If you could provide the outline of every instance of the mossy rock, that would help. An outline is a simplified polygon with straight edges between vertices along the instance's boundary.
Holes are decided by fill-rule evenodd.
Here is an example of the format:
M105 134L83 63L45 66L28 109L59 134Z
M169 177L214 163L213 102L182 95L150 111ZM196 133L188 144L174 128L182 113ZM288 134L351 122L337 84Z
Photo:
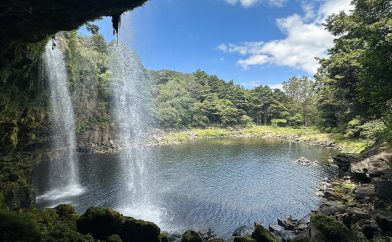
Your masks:
M319 213L311 216L311 236L310 241L319 241L334 242L332 241L349 242L358 241L358 240L351 230L350 230L342 223L337 220L333 217L329 216ZM317 235L315 230L320 231L321 235Z
M111 209L107 209L91 207L77 220L77 227L78 231L84 234L90 233L94 238L98 239L103 240L112 235L113 234L119 234L120 229L121 229L125 219L120 213L116 212Z
M185 232L182 236L181 242L203 242L203 240L200 235L200 234L195 231L189 230Z
M41 241L41 234L38 226L35 220L26 214L18 214L14 212L4 211L6 210L0 210L0 241Z
M235 237L234 240L234 242L256 242L256 240L250 237Z
M72 205L66 204L63 204L59 205L54 208L56 212L60 217L69 218L73 218L78 217L78 215L75 209Z
M116 234L111 235L109 238L108 236L107 242L123 242L120 236Z
M56 225L51 232L50 232L45 240L49 242L59 242L57 241L66 242L91 242L95 241L93 237L90 234L84 235L73 229L67 226L62 224L63 225Z
M0 209L6 209L7 207L5 203L4 197L2 192L0 192Z
M121 238L124 242L142 242L146 241L153 242L160 242L160 228L155 224L154 223L141 220L137 220L133 218L129 217L127 217L121 228L119 234Z
M217 238L213 238L208 240L206 241L208 242L224 242L224 240L222 239Z
M58 215L54 209L30 209L25 213L29 216L37 223L42 234L48 234L53 228L59 216Z
M163 242L169 242L169 234L166 232L164 232L160 234L160 241Z
M256 224L255 227L255 229L251 236L256 242L278 242L278 240L271 232L266 229L261 225L260 224Z

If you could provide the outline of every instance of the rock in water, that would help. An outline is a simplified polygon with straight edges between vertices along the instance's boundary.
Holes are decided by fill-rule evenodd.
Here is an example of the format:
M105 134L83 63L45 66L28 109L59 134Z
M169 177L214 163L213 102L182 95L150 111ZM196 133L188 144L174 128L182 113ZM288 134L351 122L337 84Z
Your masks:
M185 232L182 236L181 242L203 242L203 240L199 233L198 233L195 231L189 230Z

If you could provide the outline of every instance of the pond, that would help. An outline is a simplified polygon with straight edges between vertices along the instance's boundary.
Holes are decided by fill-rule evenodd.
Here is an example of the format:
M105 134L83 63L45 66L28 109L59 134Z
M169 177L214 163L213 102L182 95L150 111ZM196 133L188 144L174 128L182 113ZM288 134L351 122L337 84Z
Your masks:
M318 146L252 138L225 138L223 139L206 139L175 146L150 147L147 170L148 178L147 188L150 195L148 204L132 204L132 201L126 201L128 191L119 178L121 171L118 154L91 155L80 155L79 162L80 181L85 193L56 200L42 199L37 200L39 207L50 207L60 203L72 203L80 213L92 206L114 208L125 214L155 222L164 230L182 233L187 229L204 229L211 228L218 234L226 238L238 227L256 222L268 225L276 222L276 218L285 218L291 215L296 218L301 218L317 207L320 201L315 192L321 181L333 174L333 168L325 165L302 166L295 161L302 156L310 160L324 162L336 151ZM34 171L34 183L38 195L44 193L48 186L48 162L42 162ZM128 202L129 206L122 206Z

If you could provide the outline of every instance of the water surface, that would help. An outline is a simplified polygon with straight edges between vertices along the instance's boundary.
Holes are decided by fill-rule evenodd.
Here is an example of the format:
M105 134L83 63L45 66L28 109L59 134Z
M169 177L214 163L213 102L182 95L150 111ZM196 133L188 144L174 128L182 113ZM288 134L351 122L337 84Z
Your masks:
M219 234L227 238L234 230L240 226L257 222L266 225L276 222L276 218L283 218L291 215L298 218L302 217L318 206L319 198L315 195L315 191L322 180L330 175L332 171L330 167L322 165L302 166L294 161L302 156L311 160L326 161L332 150L317 146L259 139L227 138L221 139L200 140L177 146L152 147L149 154L146 175L147 187L152 195L146 203L136 204L127 200L130 196L127 187L121 178L121 167L118 155L80 155L80 181L85 190L83 194L58 201L54 200L46 200L38 201L38 205L42 207L53 206L60 202L68 202L74 204L79 212L83 212L90 206L115 208L126 214L155 222L164 230L183 232L187 229L202 229L211 228ZM43 193L48 186L47 163L43 162L35 171L34 180L38 194Z

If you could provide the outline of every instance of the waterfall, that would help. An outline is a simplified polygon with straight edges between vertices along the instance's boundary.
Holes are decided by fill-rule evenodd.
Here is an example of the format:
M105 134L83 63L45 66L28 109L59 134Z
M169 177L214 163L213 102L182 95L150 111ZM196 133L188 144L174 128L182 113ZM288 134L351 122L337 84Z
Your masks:
M120 183L125 184L127 193L124 198L120 203L118 209L125 214L139 218L157 222L160 212L158 208L153 206L152 199L153 192L148 184L152 175L149 169L149 162L150 148L145 144L151 133L151 86L143 66L135 52L127 48L121 43L111 46L110 63L111 76L110 85L113 96L113 100L112 113L118 128L119 139L123 148L120 155L122 174Z
M75 125L74 113L70 95L67 84L68 82L63 53L53 39L47 43L44 53L42 57L46 77L48 81L50 92L50 110L49 114L50 120L51 138L51 148L54 154L52 159L49 164L49 191L42 195L37 197L37 199L52 200L60 200L70 196L78 195L84 191L79 185L78 166L78 160L76 152Z

